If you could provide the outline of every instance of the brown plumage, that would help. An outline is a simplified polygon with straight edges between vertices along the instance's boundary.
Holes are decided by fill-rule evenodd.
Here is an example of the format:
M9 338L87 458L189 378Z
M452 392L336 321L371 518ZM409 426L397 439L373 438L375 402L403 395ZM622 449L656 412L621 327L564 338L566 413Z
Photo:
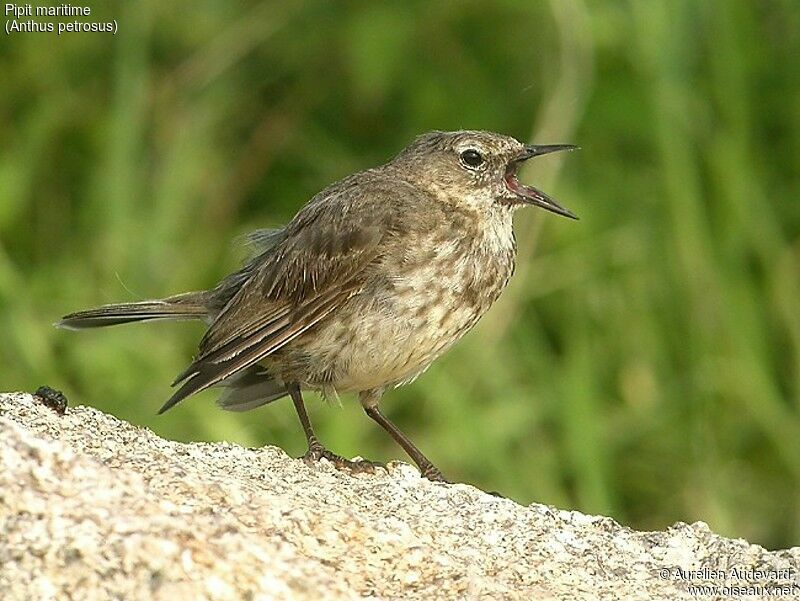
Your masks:
M357 391L365 410L410 454L426 477L441 481L441 473L377 408L384 390L412 381L478 321L503 290L514 269L515 244L511 221L513 210L528 203L568 217L575 216L536 189L520 184L515 175L520 163L534 156L575 147L565 145L527 146L507 136L485 132L425 133L388 164L347 177L320 192L282 229L257 231L251 238L258 252L245 266L211 290L181 294L161 300L111 305L67 315L58 325L69 328L86 328L153 319L203 319L210 323L195 359L173 384L180 387L161 409L162 413L190 395L215 385L226 388L219 405L228 410L248 410L286 395L291 395L309 443L308 459L326 458L352 469L371 469L371 462L349 462L325 449L315 438L299 392L304 388L335 396L342 392Z

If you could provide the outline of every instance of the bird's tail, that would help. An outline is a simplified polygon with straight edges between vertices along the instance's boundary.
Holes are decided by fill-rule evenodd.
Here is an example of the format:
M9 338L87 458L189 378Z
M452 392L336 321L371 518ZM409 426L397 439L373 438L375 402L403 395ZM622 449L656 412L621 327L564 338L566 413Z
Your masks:
M149 320L166 319L184 320L189 319L203 319L207 317L209 312L205 302L208 295L207 291L185 293L158 300L150 300L128 303L111 304L72 313L63 317L55 326L68 329L82 329L108 326Z

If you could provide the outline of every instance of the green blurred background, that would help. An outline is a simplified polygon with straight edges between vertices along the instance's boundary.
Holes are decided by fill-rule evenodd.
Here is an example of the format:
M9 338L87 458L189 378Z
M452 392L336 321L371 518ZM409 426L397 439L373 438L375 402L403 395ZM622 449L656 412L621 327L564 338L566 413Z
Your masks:
M107 302L157 296L210 286L240 263L247 249L234 241L248 230L282 224L316 191L346 174L381 163L426 129L494 129L534 143L577 143L581 152L538 159L522 174L582 216L577 223L529 209L516 215L519 267L508 291L476 329L414 384L386 395L383 407L451 478L501 492L523 503L538 501L613 517L634 528L661 529L676 521L706 520L715 530L775 548L800 544L800 15L798 0L614 1L587 0L422 2L169 2L140 0L91 3L96 19L117 18L119 35L16 33L0 40L0 390L32 390L43 383L66 391L73 404L89 404L178 440L228 440L251 446L278 444L295 456L304 452L304 440L290 403L283 401L241 416L215 409L215 392L202 393L160 418L154 414L170 393L169 382L187 364L204 329L199 323L152 324L76 333L54 330L50 324L66 312ZM386 460L406 457L363 413L353 397L339 409L311 399L310 408L322 441L340 453Z

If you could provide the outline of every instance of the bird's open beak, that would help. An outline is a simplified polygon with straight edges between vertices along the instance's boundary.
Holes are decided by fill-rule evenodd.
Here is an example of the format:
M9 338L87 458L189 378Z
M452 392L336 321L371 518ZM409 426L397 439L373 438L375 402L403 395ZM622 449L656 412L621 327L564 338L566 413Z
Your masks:
M566 208L560 205L547 195L534 187L521 184L517 178L517 172L521 164L531 158L554 152L576 150L577 146L565 144L555 145L526 145L523 153L518 157L510 162L506 170L505 180L507 187L519 197L521 202L537 206L549 211L569 218L578 219L576 215Z

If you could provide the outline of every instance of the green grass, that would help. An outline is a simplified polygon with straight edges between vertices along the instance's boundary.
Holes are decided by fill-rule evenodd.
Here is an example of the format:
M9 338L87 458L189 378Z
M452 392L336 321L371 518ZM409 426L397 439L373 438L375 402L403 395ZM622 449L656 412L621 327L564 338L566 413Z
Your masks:
M794 0L689 2L611 1L348 3L162 3L147 1L93 5L94 13L119 20L119 36L20 34L0 38L0 390L33 389L44 383L64 390L74 403L90 404L171 438L279 444L295 455L303 452L303 438L289 402L282 402L246 415L225 414L213 407L214 393L205 393L158 418L154 413L169 394L169 382L187 363L203 330L198 324L143 325L74 334L50 328L60 314L88 306L211 286L241 260L245 250L231 241L250 229L283 223L316 191L345 174L380 163L427 129L486 128L542 143L577 142L581 152L540 159L523 174L582 216L578 223L531 211L518 214L519 266L510 288L477 329L412 385L386 395L385 409L448 475L512 497L612 516L636 528L662 528L676 521L706 520L715 530L773 547L800 545L800 110L800 6ZM312 402L311 410L322 440L339 452L385 460L403 455L347 396L341 409Z

